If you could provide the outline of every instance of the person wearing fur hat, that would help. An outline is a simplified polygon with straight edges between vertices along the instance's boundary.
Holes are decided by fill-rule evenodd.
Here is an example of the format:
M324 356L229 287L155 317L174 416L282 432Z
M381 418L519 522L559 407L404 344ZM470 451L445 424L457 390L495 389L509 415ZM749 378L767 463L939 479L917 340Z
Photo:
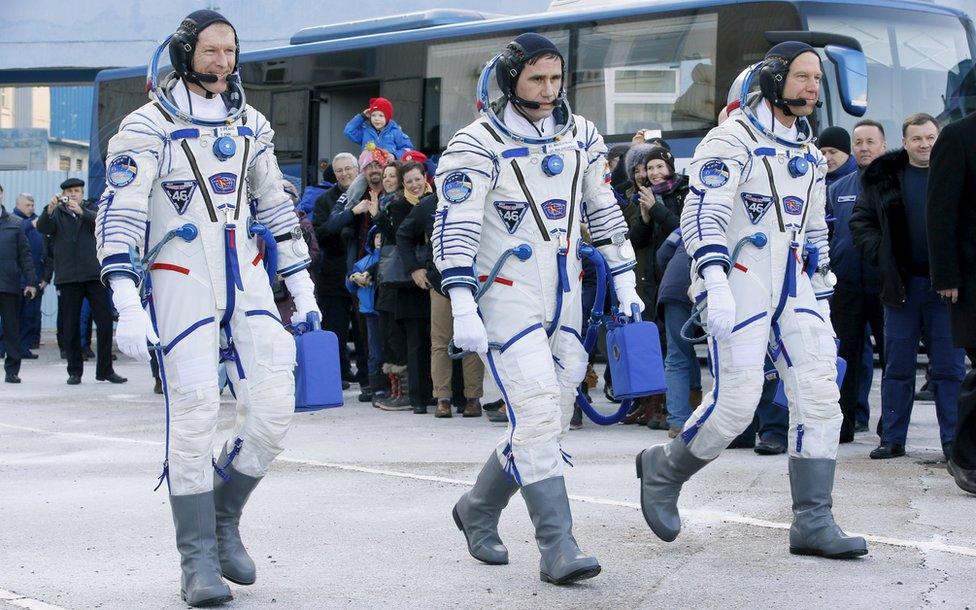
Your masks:
M407 151L412 150L414 146L410 138L393 119L394 111L393 105L388 99L381 97L371 98L368 107L350 119L345 128L344 133L348 139L365 149L372 143L375 147L384 149L391 152L396 158L401 158Z

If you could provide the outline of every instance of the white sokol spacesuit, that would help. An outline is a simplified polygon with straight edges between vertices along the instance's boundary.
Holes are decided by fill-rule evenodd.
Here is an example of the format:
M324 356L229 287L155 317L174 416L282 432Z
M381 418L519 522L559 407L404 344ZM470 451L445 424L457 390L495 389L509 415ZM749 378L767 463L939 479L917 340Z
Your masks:
M570 117L559 111L534 125L509 102L501 109L493 109L455 134L440 159L435 180L440 199L432 237L434 262L443 275L442 288L451 294L456 330L467 290L475 291L509 249L528 243L532 251L527 261L509 257L478 303L490 347L483 357L501 391L509 411L509 428L483 470L478 483L455 507L455 520L466 535L472 555L488 563L507 563L507 555L494 528L498 514L520 485L533 518L542 555L542 577L552 582L568 582L593 575L600 569L595 559L580 557L574 541L562 558L546 550L533 509L532 491L554 486L553 496L566 495L562 475L564 457L558 440L567 431L577 388L585 374L588 357L581 343L582 308L581 297L580 222L586 223L597 246L609 264L618 294L633 293L627 302L634 302L634 252L626 236L627 226L609 186L604 141L592 123L581 116ZM543 53L559 55L550 42L534 33L517 37L518 59L508 65L519 71L527 59ZM542 145L511 134L555 134L567 126L564 136ZM563 518L569 523L568 501Z
M260 112L246 105L234 120L223 96L204 97L190 91L183 80L171 77L155 94L158 98L126 116L108 146L105 193L98 209L96 232L103 280L111 281L120 315L120 335L135 326L135 342L144 347L152 332L138 328L139 311L132 312L131 296L141 277L131 258L131 252L145 256L169 231L190 224L196 228L196 237L189 241L178 238L165 242L147 270L151 289L148 310L161 347L161 366L168 408L167 453L163 476L167 477L183 566L183 595L190 603L214 603L230 596L219 575L244 585L255 581L254 565L241 546L236 524L248 495L280 452L294 409L295 340L280 321L254 229L270 232L277 243L277 271L295 291L300 314L315 310L306 268L310 257L275 157L271 125ZM237 416L232 435L215 462L212 454L219 410L218 363L224 361L237 398ZM210 24L227 21L212 11L197 11L180 26L184 36L194 36ZM196 523L215 519L220 566L210 563L214 531L194 531ZM167 111L158 96L163 95L180 113L225 124L210 128Z
M767 354L774 360L790 404L789 448L791 481L797 518L791 533L791 551L835 557L857 556L865 541L844 536L833 522L828 506L841 422L836 363L836 348L826 299L832 294L833 276L829 271L828 235L825 220L825 159L809 138L809 125L804 119L787 126L775 120L768 97L749 96L750 107L736 109L699 144L689 168L690 189L681 217L681 235L692 258L692 296L697 303L706 300L710 320L705 319L714 386L674 441L645 450L638 458L638 476L642 478L642 506L649 525L661 539L672 541L680 531L676 502L681 483L721 453L751 422L764 384L764 361ZM814 50L799 43L783 43L767 55L767 69L780 73L782 83L794 57ZM724 329L719 329L719 300L733 304ZM817 266L811 277L804 271L807 264ZM813 512L820 521L808 528ZM807 250L817 260L803 260ZM782 85L772 99L782 98ZM819 496L801 500L803 494Z

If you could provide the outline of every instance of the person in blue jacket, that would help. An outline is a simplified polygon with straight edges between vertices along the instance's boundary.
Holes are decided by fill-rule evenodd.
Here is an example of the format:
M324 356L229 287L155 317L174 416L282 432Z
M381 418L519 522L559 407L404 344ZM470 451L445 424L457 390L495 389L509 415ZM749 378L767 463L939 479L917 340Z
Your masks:
M390 152L398 159L414 147L410 138L393 119L393 104L384 97L370 98L369 106L361 113L354 116L346 125L344 133L348 139L365 149L371 144L376 148L381 148Z

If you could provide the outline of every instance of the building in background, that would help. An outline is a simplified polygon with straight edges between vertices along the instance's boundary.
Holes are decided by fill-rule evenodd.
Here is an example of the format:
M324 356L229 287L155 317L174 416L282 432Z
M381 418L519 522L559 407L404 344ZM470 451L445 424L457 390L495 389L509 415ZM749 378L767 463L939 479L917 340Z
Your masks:
M87 172L89 139L92 105L92 86L73 86L55 87L37 86L33 87L0 87L0 171L27 171Z

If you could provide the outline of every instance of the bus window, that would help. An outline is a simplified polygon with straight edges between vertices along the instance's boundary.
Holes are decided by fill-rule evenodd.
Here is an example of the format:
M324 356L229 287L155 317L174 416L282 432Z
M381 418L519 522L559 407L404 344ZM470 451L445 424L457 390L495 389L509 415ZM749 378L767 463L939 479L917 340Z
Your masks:
M631 135L639 129L657 129L664 131L708 129L713 126L719 109L715 101L716 77L715 64L718 16L712 12L580 28L578 37L577 64L572 80L571 96L575 111L593 121L604 135Z
M869 9L853 6L830 5L829 9L811 6L807 14L809 30L831 32L851 36L860 41L868 61L868 109L865 117L876 120L884 125L890 143L899 140L903 118L917 112L925 112L947 122L960 118L968 111L976 110L976 95L970 47L962 22L957 17L920 12L873 7ZM834 90L830 96L832 122L849 130L858 119L843 113ZM827 68L827 78L832 78L831 68Z
M508 34L497 37L429 45L427 53L425 95L425 120L422 149L439 150L445 148L453 135L477 116L476 95L477 81L486 62L505 47L517 34ZM550 38L568 59L568 33L541 30L542 34Z
M275 152L281 170L285 178L291 182L300 190L303 185L303 160L305 148L309 93L306 89L272 93L272 113L270 118L275 134L274 140Z

